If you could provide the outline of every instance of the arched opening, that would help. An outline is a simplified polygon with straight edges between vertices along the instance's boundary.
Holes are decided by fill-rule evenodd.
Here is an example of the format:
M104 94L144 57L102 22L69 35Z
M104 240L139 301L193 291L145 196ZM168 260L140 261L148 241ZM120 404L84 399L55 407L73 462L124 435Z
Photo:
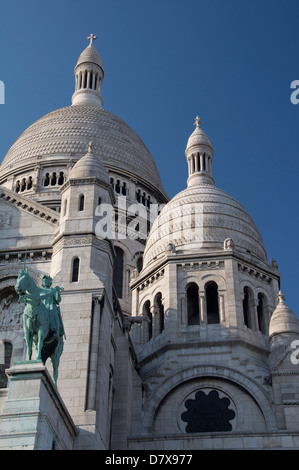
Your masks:
M143 265L143 258L141 255L137 260L136 266L137 264L137 269L138 273L140 273L142 269Z
M248 328L252 329L253 327L253 323L251 307L252 294L250 288L246 286L244 287L243 296L244 294L243 301L243 311L244 323Z
M46 175L44 180L44 184L45 188L47 186L49 186L50 182L50 177L49 173L46 173Z
M91 71L90 70L89 79L88 88L91 89L92 89L93 72Z
M31 189L33 184L32 180L32 176L29 176L27 184L27 190L30 190Z
M187 293L187 321L188 325L199 325L200 321L199 312L199 296L198 291L199 291L198 287L196 283L192 283L187 286L186 295Z
M57 182L57 176L56 172L54 172L51 179L51 186L55 186Z
M162 296L161 292L160 292L156 294L154 301L155 322L155 335L157 335L161 334L164 329L164 307L162 303Z
M78 210L80 211L84 211L85 202L85 198L84 195L80 195L79 198L79 205Z
M153 324L152 315L150 307L150 302L149 300L145 302L143 308L143 316L147 317L148 319L148 321L144 323L144 327L146 328L146 334L144 339L145 341L149 341L152 338L153 334Z
M219 309L218 291L218 287L216 283L214 282L209 282L206 286L205 290L206 296L207 319L207 324L216 324L220 322Z
M114 261L113 276L113 281L116 292L118 298L122 299L123 295L123 280L124 258L124 253L122 249L116 246L115 249L116 257Z
M115 192L118 194L120 194L120 188L121 190L120 185L120 180L117 180L115 187Z
M74 257L72 268L72 281L70 282L78 282L79 278L79 271L80 261L78 257L76 257L75 259Z
M64 181L64 173L62 172L60 172L58 182L59 185L63 185Z
M258 325L259 331L260 331L264 334L266 334L266 324L265 305L265 296L261 293L259 293L258 296L257 315L258 321Z

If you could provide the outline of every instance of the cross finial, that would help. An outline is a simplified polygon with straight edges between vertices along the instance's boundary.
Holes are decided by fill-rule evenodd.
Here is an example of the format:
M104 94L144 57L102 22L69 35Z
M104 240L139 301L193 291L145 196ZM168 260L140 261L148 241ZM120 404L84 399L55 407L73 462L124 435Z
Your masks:
M201 118L200 120L199 116L196 116L194 124L196 127L201 127L202 123Z
M90 141L88 145L88 154L91 154L93 150L93 148L94 146L92 141Z
M89 37L86 38L89 40L90 40L90 44L88 45L92 45L93 44L93 40L97 39L97 38L92 32Z
M284 305L285 298L284 294L280 291L279 290L278 297L278 301L279 303L283 303Z

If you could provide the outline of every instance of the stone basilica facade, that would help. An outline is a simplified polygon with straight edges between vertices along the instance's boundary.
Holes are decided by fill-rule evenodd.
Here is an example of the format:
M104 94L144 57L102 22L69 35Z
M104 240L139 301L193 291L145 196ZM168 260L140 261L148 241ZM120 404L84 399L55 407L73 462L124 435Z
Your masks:
M53 111L32 124L11 146L0 167L0 359L0 449L94 449L161 450L226 449L299 449L299 362L296 353L299 343L299 320L288 307L280 290L280 275L275 260L268 260L262 238L252 219L237 201L216 186L212 175L213 147L198 118L187 142L185 155L189 173L186 188L169 201L152 156L138 135L122 120L102 107L101 87L104 76L102 60L93 43L95 37L91 34L89 46L81 53L75 68L75 89L70 106ZM54 285L64 288L60 305L66 337L59 367L58 389L53 385L51 363L27 361L22 321L24 307L14 289L19 272L24 265L26 255L26 270L39 286L44 274L51 276Z

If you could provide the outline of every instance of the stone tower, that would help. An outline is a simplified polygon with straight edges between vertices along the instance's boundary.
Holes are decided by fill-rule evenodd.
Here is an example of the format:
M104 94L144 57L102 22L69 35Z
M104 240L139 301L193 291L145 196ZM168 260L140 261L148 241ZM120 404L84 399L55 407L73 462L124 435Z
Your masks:
M220 438L223 446L251 446L256 433L267 433L281 430L273 402L273 393L269 360L269 324L271 315L275 308L280 281L276 263L272 260L268 262L262 239L253 221L241 205L224 191L215 187L212 172L213 149L209 138L202 129L200 119L196 118L195 129L187 141L186 152L189 173L186 188L169 202L155 221L146 243L143 270L132 284L133 298L133 315L147 317L148 321L134 326L133 336L140 365L140 374L145 386L144 417L142 422L136 419L135 446L151 445L153 439L164 442L166 448L173 448L180 439L180 448L217 448L216 440ZM238 441L241 432L244 436L244 442Z

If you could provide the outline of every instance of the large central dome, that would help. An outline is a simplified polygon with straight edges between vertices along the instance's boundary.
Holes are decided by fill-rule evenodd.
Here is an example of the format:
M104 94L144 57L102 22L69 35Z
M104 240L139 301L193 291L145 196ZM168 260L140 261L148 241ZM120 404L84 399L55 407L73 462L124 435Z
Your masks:
M142 185L147 188L150 194L154 194L163 201L168 199L162 185L156 165L149 151L141 139L122 119L103 109L101 91L104 74L103 64L100 55L93 45L94 35L89 35L90 44L81 54L75 67L75 91L72 97L72 105L55 110L38 120L25 130L10 148L0 167L0 184L14 190L18 191L20 186L22 191L30 189L31 195L38 193L43 203L49 198L45 193L51 194L57 199L59 194L55 185L55 175L60 175L60 182L68 177L70 168L86 153L88 145L92 140L94 152L100 159L112 177L123 177ZM42 183L51 177L51 185Z
M53 159L70 160L76 160L85 155L88 144L92 140L95 153L101 157L104 164L108 170L120 170L124 173L134 175L145 181L149 182L159 190L164 192L156 165L149 151L138 135L122 120L113 114L99 107L95 106L80 104L59 109L48 114L38 120L25 130L12 146L5 157L0 168L0 185L9 174L16 174L26 167L38 164L45 164Z

